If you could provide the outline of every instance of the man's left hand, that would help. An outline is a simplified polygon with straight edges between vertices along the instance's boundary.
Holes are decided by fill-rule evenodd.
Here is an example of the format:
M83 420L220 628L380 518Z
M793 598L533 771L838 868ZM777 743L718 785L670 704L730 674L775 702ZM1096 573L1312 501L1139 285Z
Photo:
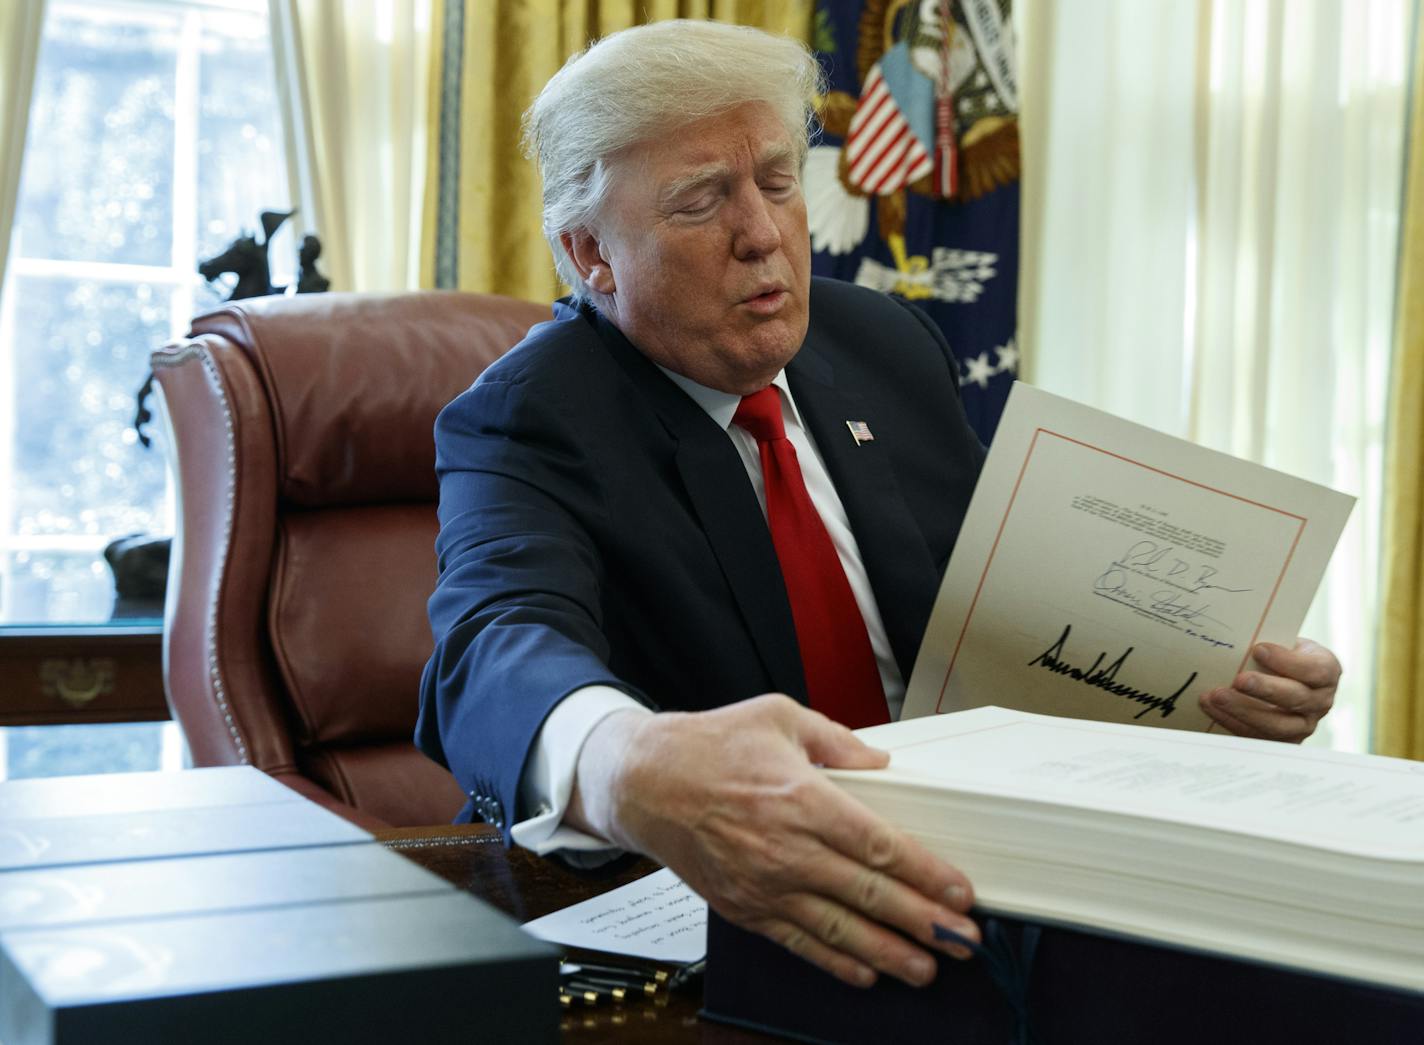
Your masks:
M1300 743L1313 733L1317 724L1331 708L1342 671L1339 661L1331 651L1308 639L1299 639L1293 650L1273 643L1260 643L1253 649L1253 659L1261 670L1245 670L1238 674L1231 685L1206 692L1200 697L1200 706L1206 714L1230 732L1242 736Z

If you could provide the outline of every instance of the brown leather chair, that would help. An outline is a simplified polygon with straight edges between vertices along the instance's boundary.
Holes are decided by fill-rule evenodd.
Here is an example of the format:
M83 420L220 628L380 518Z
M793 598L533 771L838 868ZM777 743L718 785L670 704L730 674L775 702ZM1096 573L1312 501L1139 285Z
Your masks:
M424 604L436 581L433 421L439 410L548 313L547 307L482 294L420 292L394 295L317 294L238 301L195 320L189 338L167 346L152 356L181 501L165 613L164 670L168 700L198 766L250 764L369 829L450 822L464 801L455 779L412 745L420 671L433 646Z

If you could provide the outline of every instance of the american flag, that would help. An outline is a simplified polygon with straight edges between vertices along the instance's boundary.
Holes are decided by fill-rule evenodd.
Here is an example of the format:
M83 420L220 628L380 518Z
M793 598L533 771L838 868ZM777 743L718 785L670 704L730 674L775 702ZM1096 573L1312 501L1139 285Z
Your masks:
M855 114L850 125L844 148L849 167L849 182L863 192L873 195L888 195L934 170L934 161L928 150L913 133L908 122L894 99L877 62L868 76Z
M857 445L874 440L867 423L863 421L847 421L846 423Z

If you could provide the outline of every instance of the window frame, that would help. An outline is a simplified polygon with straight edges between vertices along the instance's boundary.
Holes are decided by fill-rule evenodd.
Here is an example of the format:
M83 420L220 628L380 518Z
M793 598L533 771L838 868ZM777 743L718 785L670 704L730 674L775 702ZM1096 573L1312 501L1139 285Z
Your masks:
M158 620L115 620L97 623L0 623L0 727L155 722L170 719L163 678L163 626ZM10 253L4 278L53 277L98 283L147 284L168 292L170 339L186 335L202 279L198 272L198 216L199 162L196 149L173 149L172 230L168 265L143 265L24 257L18 250ZM204 14L217 12L269 15L263 0L52 0L48 14L70 10L88 13L108 8L125 13L148 10L166 17L179 16L174 85L174 142L195 141L199 124L201 41ZM111 538L104 535L0 535L0 584L9 576L9 553L17 551L99 553ZM15 433L10 426L0 425L0 512L8 512L12 493ZM15 294L0 299L0 341L15 345ZM13 402L12 372L0 367L0 402ZM175 498L170 471L167 501L172 524Z

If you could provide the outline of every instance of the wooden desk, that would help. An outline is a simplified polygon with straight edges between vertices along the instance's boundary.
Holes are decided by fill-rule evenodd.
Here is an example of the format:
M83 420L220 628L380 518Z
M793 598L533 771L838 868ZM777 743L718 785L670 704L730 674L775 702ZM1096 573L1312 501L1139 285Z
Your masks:
M495 829L485 824L444 827L398 829L380 833L377 837L387 846L524 923L631 881L656 868L647 860L624 866L613 872L578 872L520 849L505 850ZM700 991L695 987L649 1002L607 1003L594 1007L569 1010L562 1022L564 1040L585 1045L640 1043L663 1045L762 1045L781 1040L699 1020Z

